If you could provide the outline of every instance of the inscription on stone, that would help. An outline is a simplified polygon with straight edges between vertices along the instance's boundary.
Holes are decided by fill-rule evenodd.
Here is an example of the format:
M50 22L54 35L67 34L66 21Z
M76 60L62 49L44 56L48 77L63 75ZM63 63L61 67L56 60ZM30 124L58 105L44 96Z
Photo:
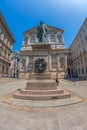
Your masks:
M48 52L34 52L34 56L48 56Z

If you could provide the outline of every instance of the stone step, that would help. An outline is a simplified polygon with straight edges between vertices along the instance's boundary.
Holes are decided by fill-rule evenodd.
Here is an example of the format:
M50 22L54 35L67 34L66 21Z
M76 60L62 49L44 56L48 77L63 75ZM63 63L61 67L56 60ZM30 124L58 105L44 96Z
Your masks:
M30 90L56 90L57 88L57 86L28 86L30 87L26 87L25 89Z
M17 99L31 100L48 100L57 99L61 99L70 98L71 96L71 94L67 92L61 93L63 94L59 94L45 95L33 95L23 94L16 92L18 93L16 93L12 96Z
M55 94L59 94L64 92L65 91L61 89L53 90L29 90L23 89L19 91L21 92L19 93L24 94L37 95L42 95Z

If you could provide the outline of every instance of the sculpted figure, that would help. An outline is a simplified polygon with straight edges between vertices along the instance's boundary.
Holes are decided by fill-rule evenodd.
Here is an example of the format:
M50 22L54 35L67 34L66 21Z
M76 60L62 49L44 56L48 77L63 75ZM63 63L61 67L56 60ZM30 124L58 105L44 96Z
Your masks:
M41 20L40 24L37 29L38 30L37 37L39 40L39 42L46 42L46 37L47 27Z

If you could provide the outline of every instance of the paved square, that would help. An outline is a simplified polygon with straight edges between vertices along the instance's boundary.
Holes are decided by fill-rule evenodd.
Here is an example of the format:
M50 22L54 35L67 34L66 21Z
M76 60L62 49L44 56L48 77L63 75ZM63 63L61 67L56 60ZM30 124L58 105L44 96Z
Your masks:
M36 109L36 111L34 111L30 109L30 111L19 110L12 108L6 107L4 103L2 102L2 98L3 96L16 90L17 89L24 88L26 84L27 80L7 79L0 79L0 130L8 130L12 129L13 130L87 130L87 80L83 81L79 81L73 82L74 81L61 80L60 83L66 89L67 89L77 95L83 99L83 102L78 103L70 105L58 107L49 108L49 109L44 108L44 111L40 109Z

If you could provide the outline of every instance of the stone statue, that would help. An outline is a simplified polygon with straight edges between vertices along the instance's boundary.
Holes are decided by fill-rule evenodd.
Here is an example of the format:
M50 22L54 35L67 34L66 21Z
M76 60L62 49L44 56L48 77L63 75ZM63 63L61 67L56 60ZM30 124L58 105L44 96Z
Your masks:
M39 42L46 42L46 37L47 27L41 20L40 24L37 29L38 33L37 32L37 37L39 40Z

